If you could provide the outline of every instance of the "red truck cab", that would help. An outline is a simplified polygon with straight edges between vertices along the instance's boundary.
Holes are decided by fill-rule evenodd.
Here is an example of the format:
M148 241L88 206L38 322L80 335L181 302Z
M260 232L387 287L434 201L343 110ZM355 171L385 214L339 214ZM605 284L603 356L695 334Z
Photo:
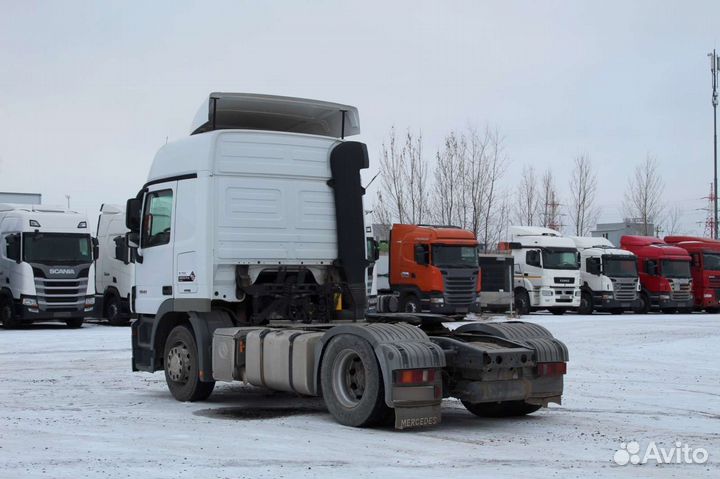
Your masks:
M694 307L698 310L704 310L709 313L716 313L720 311L720 241L707 238L684 236L668 236L664 238L666 243L670 243L687 251L691 257L691 271L693 282Z
M685 249L671 245L658 238L643 236L622 236L621 241L621 248L634 253L638 260L638 269L642 290L640 295L641 299L640 304L636 310L637 313L646 313L651 310L660 310L666 313L674 313L679 310L685 312L692 311L694 303L692 292L692 278L690 270L691 257Z
M397 301L396 310L407 312L429 311L435 313L456 314L479 310L479 300L478 293L480 289L478 258L478 242L473 233L456 227L394 224L390 232L389 251L389 281L390 291L378 292L392 295Z

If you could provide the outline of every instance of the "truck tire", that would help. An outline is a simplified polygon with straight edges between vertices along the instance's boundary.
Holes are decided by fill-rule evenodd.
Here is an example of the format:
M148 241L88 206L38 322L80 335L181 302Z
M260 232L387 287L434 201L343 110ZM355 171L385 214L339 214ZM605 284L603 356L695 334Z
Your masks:
M641 293L640 296L640 301L639 306L633 311L637 314L647 314L650 310L650 302L649 298L646 293Z
M578 308L577 313L581 315L592 315L594 307L593 305L592 296L587 292L583 290L581 297L580 305Z
M74 329L81 328L83 324L84 320L84 318L80 317L82 318L73 318L65 320L66 325L70 328Z
M611 309L610 312L613 315L622 315L624 312L625 311L621 308L613 308L615 309Z
M678 310L675 308L665 308L661 310L663 314L676 314Z
M402 298L400 306L400 312L413 313L418 313L422 311L421 303L419 299L415 295L411 294L407 294Z
M376 425L385 421L392 411L385 403L382 373L374 352L370 344L362 338L352 335L344 334L334 337L325 350L321 367L321 379L322 395L327 408L336 421L344 425L356 427L364 427Z
M200 401L208 398L214 389L215 382L202 382L199 377L198 356L197 345L193 334L186 326L178 325L170 332L164 346L164 365L166 382L171 393L178 401L186 402Z
M123 314L120 299L114 294L109 294L104 303L105 316L110 324L114 326L121 326L129 324L129 319Z
M526 415L537 411L542 406L529 404L522 401L509 401L490 403L471 403L463 400L462 403L468 411L480 417L496 418L507 417L514 417Z
M706 308L706 310L705 310L707 314L718 314L716 313L720 312L720 308L714 307L710 308Z
M14 308L12 299L7 296L0 296L0 321L2 321L2 324L5 329L10 329L18 327L20 323L15 317L14 312Z
M548 310L554 315L564 315L564 314L566 311L566 309L564 308L553 308Z
M530 313L530 301L529 296L527 292L522 290L515 293L515 308L518 315L526 315Z

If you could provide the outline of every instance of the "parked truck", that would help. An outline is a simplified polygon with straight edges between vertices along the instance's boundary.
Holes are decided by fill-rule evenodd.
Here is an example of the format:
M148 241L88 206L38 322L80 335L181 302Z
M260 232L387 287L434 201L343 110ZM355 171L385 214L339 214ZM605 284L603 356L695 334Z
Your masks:
M132 369L138 371L164 370L169 391L180 401L199 401L210 396L216 381L242 381L257 386L311 396L322 396L331 414L340 424L366 426L382 423L394 413L396 428L427 426L440 423L442 397L455 396L474 414L488 416L527 414L561 399L568 349L541 326L519 322L493 323L467 322L454 329L447 327L443 316L423 314L365 314L367 266L360 171L369 165L366 145L343 139L360 131L356 107L305 99L231 93L212 93L197 117L190 136L163 146L155 156L146 184L127 203L128 242L136 251L136 269L131 301L138 318L132 325Z
M521 315L538 310L549 310L552 314L561 315L571 309L578 309L581 300L579 262L579 254L572 240L549 228L526 226L510 226L511 241L500 243L500 249L511 252L515 263L514 286L515 310Z
M665 313L688 312L693 310L692 279L690 269L690 256L687 251L682 248L668 244L658 238L652 237L627 235L621 237L621 248L634 253L637 257L641 288L639 305L634 312L644 314L652 310L659 310Z
M578 314L590 314L594 311L603 311L615 314L621 314L625 311L637 309L640 305L640 282L638 273L636 256L631 252L617 248L607 238L597 237L571 237L580 254L581 292L581 298Z
M96 291L95 310L98 316L106 320L113 325L125 325L129 323L131 318L130 303L131 290L134 270L131 253L126 240L127 229L125 223L125 208L116 205L102 204L98 218L97 235L99 250L95 265L95 287Z
M472 232L449 226L394 224L390 230L388 262L377 262L378 276L388 275L389 283L387 288L378 289L377 305L379 312L428 312L444 314L461 314L479 311L480 278L478 260L478 241ZM389 268L386 272L379 269L385 266Z
M481 310L486 311L500 313L511 311L514 305L514 296L513 292L514 276L514 261L512 255L508 254L499 254L483 253L479 254L480 284L479 301Z
M87 218L81 214L61 208L39 205L0 204L0 302L0 319L5 329L37 321L62 321L72 328L81 328L85 317L92 312L94 303L94 268L93 261L96 245L88 230Z
M690 267L692 279L692 287L695 310L703 310L712 314L720 312L720 241L707 238L684 236L666 236L663 241L684 249L690 254L691 260Z

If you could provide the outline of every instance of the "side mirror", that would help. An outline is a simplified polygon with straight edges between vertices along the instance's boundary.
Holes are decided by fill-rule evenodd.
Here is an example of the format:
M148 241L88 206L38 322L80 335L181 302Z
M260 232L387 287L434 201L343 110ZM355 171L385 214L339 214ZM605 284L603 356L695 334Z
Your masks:
M587 261L586 268L588 273L591 274L596 275L600 275L601 273L600 262L599 258L588 258Z
M94 261L98 259L99 253L99 243L97 238L92 236L91 240L92 244L92 249L93 259Z
M372 255L373 261L377 261L379 259L380 253L379 244L377 240L373 239L372 242Z
M9 259L13 259L17 264L21 264L21 247L19 234L14 234L6 237L7 251L7 255Z
M115 247L115 259L122 261L125 265L129 264L129 257L127 240L127 236L118 236L114 239Z
M140 232L141 220L142 200L139 198L132 198L127 200L126 207L126 227L132 232Z
M647 261L646 266L646 273L653 276L657 275L657 266L655 262L653 261Z

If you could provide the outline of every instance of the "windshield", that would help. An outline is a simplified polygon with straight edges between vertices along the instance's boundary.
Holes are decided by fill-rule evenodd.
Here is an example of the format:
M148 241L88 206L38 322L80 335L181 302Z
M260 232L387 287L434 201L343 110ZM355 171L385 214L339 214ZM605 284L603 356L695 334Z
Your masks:
M626 257L624 258L608 256L603 256L603 273L608 276L613 277L637 277L637 265L634 257Z
M709 270L720 271L720 253L703 253L703 262L705 270Z
M473 246L461 246L439 245L432 245L432 264L439 267L467 267L478 268L478 254L477 247Z
M662 275L666 277L683 278L688 278L691 276L690 269L690 265L689 261L683 260L662 260L661 265Z
M556 269L575 270L579 269L579 261L577 252L574 250L560 250L544 249L542 252L543 268L550 269Z
M23 233L23 257L24 261L32 263L88 263L92 262L92 250L90 236L86 234L40 233Z

